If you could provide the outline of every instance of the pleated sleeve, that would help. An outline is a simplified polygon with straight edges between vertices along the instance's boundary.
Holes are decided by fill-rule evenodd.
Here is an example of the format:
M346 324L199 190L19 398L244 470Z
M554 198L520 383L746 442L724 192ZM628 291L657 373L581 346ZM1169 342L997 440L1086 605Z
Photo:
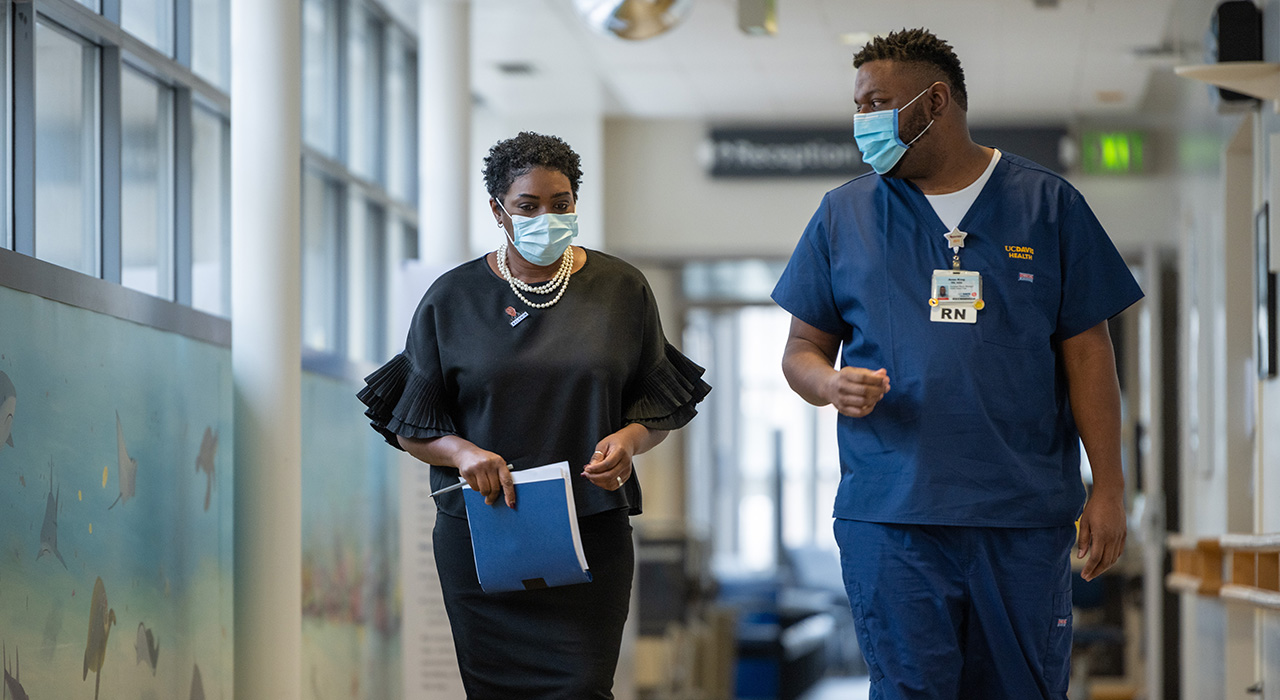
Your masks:
M711 386L701 378L705 370L680 352L666 340L659 317L656 303L649 288L645 285L645 325L640 364L641 370L627 390L623 416L626 423L638 423L654 430L672 430L680 428L690 422L697 412L696 405L711 391Z
M423 439L457 434L451 410L452 402L446 389L440 362L432 307L429 298L423 300L416 313L403 351L365 378L366 385L357 395L366 408L365 414L374 430L381 434L392 446L400 448L396 436Z

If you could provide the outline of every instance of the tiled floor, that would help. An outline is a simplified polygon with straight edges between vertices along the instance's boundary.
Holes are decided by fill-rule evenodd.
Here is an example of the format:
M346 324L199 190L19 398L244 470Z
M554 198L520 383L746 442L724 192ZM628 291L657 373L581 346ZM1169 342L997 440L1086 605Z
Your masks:
M825 678L803 695L799 700L869 700L869 677L836 678Z

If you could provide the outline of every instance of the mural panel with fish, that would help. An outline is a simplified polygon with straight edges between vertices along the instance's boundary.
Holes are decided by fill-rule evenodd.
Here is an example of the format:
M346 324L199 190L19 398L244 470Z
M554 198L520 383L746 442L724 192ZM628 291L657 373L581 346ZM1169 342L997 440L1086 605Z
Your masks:
M0 644L5 648L4 691L7 698L214 698L232 698L232 483L233 407L229 348L0 287L0 328L23 330L0 337Z
M352 384L304 371L302 384L303 428L302 557L303 565L302 696L304 700L377 700L401 697L401 596L399 588L399 483L393 451L374 431L368 430Z

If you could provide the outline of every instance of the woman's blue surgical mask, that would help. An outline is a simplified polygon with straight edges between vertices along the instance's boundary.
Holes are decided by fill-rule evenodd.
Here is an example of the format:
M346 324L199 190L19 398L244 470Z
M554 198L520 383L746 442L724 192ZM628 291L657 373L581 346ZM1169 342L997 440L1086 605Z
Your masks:
M911 142L903 143L899 135L899 112L912 104L929 90L932 84L901 108L854 114L854 130L855 140L865 162L878 174L883 175L892 169L911 145L933 125L933 119Z
M495 198L501 209L512 219L513 233L508 238L517 251L526 261L539 266L550 266L558 261L578 233L578 218L576 213L553 214L549 213L533 217L529 217L509 214L500 200Z

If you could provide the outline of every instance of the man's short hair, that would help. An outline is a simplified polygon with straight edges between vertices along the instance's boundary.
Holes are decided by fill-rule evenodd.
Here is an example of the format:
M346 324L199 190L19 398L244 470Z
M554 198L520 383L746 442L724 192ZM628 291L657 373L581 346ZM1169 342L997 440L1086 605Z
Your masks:
M904 29L882 36L877 36L869 42L854 56L853 64L856 69L866 63L879 60L889 60L907 63L922 64L938 72L949 85L956 104L963 110L967 111L967 97L962 66L952 47L924 28Z

